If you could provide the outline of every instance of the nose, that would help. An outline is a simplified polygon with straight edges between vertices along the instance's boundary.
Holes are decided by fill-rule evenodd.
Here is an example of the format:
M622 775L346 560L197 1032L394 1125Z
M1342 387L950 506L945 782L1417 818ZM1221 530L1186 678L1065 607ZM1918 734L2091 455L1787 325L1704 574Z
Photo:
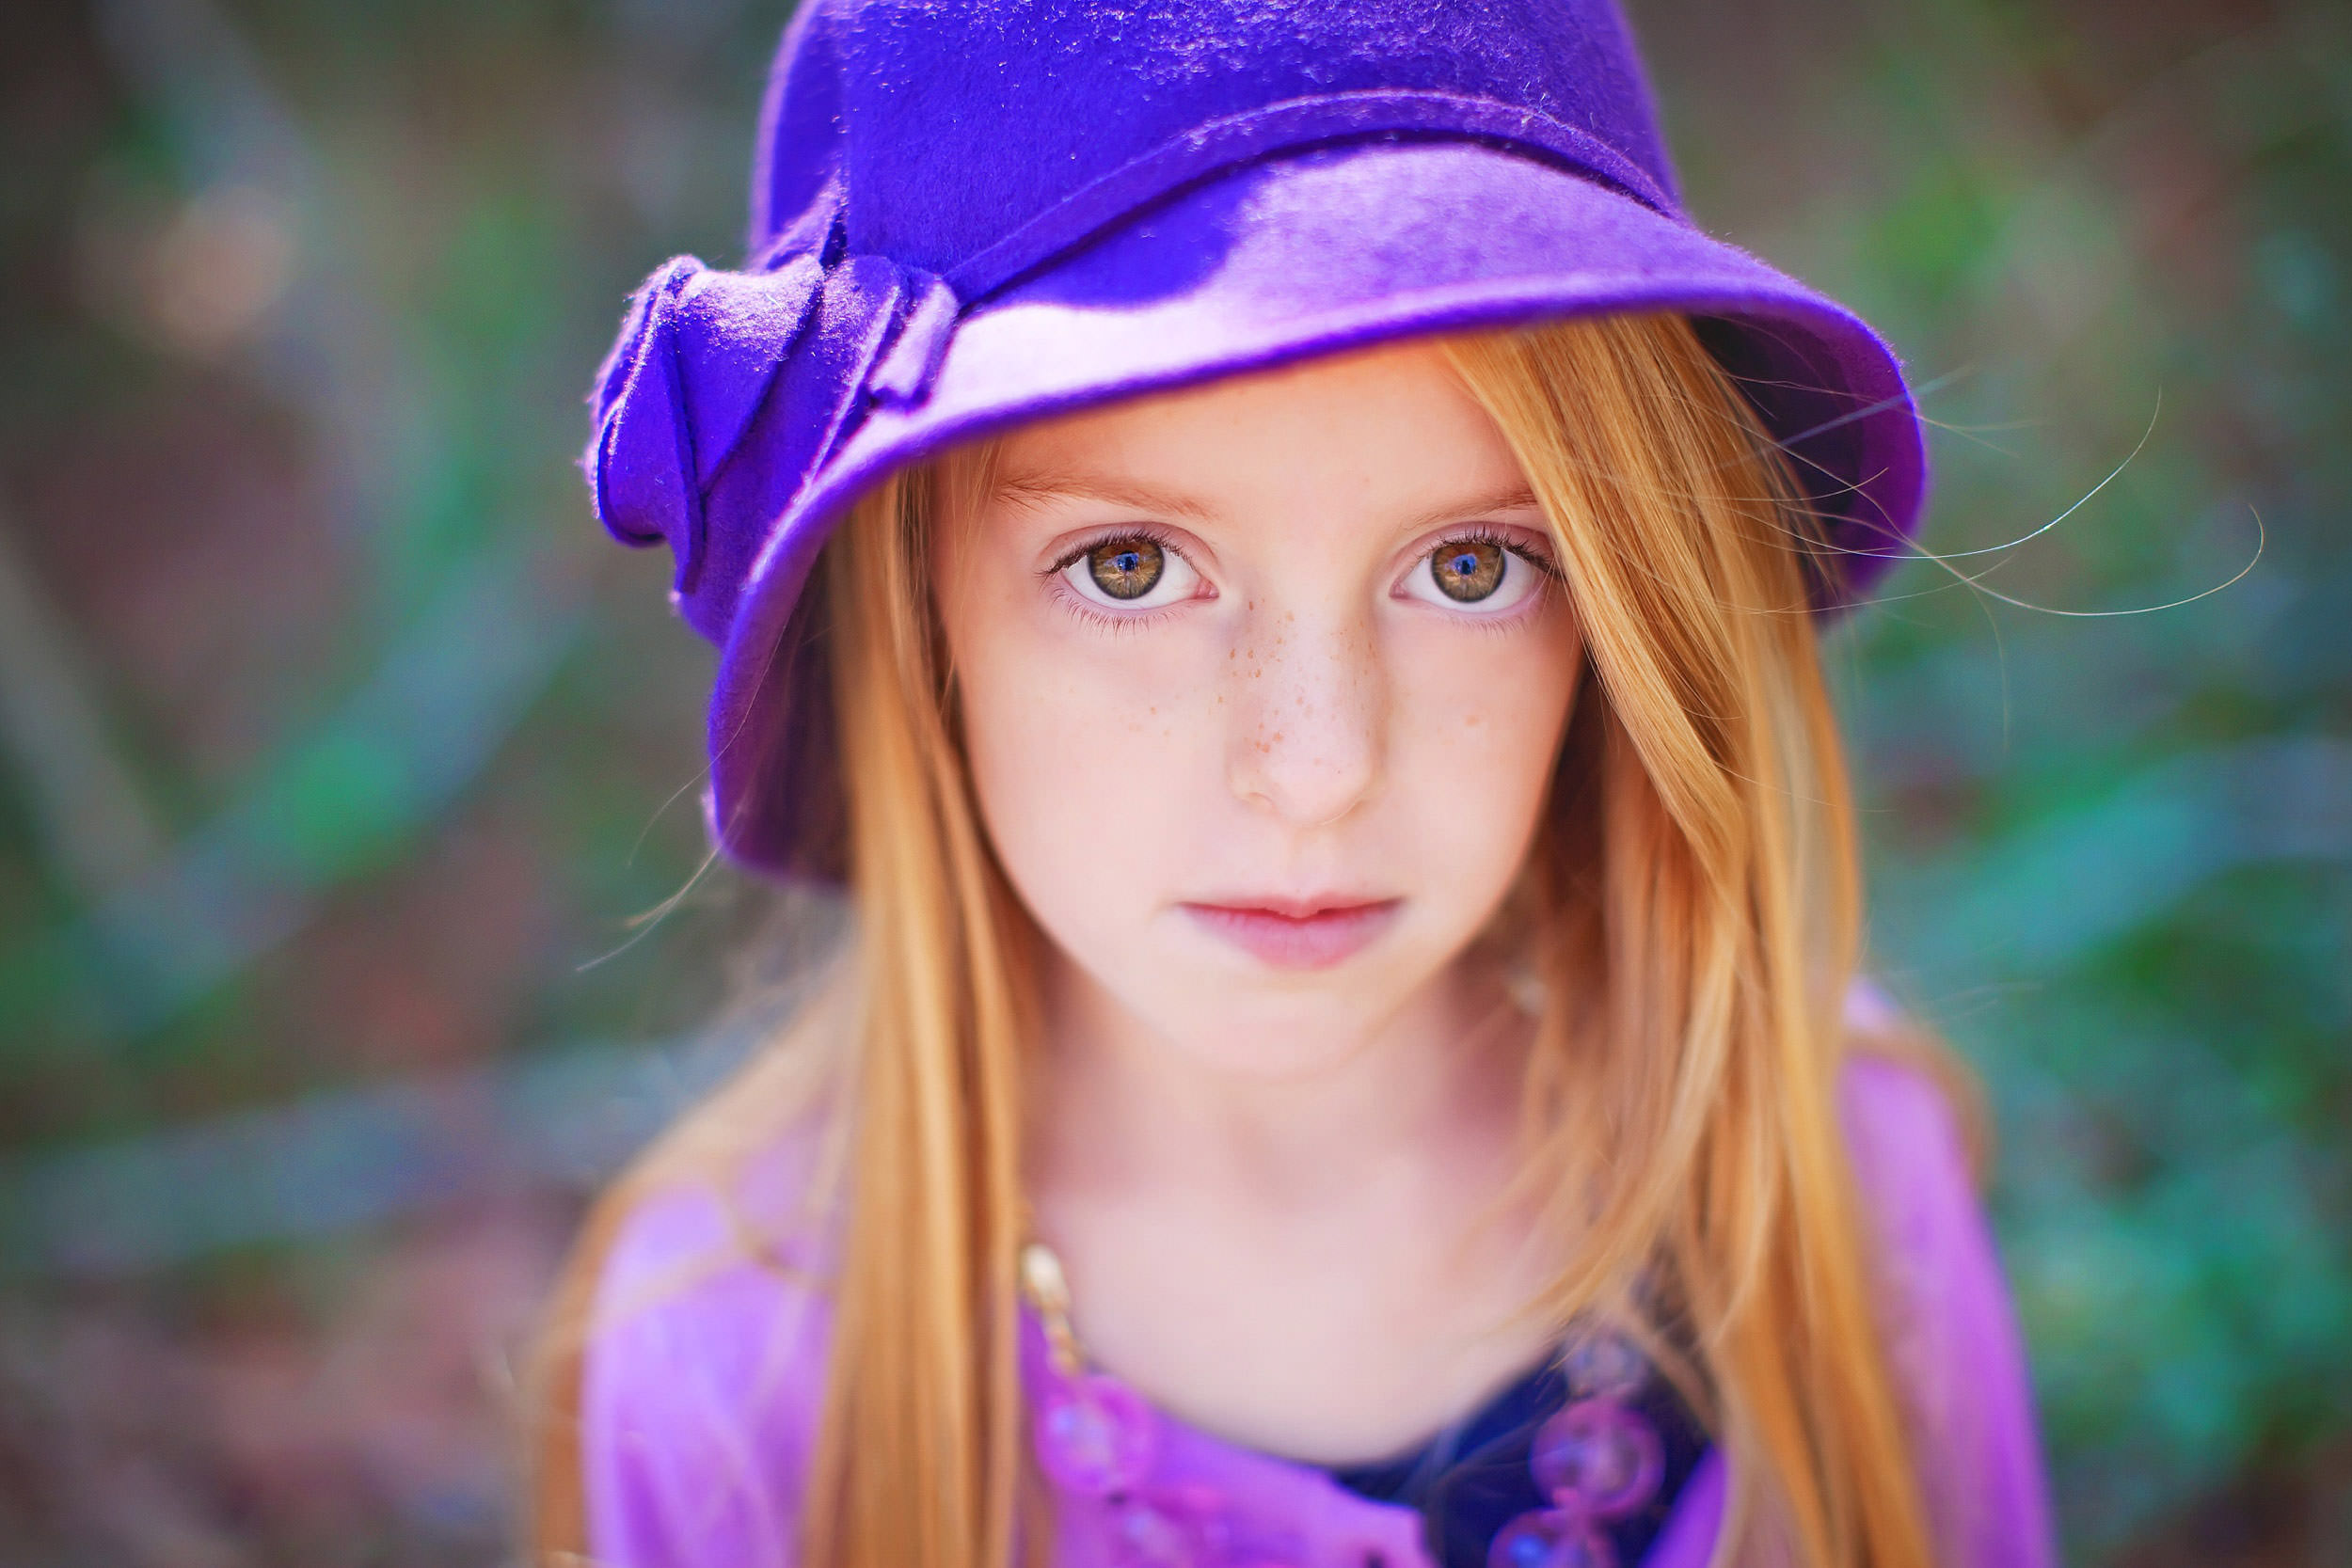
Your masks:
M1246 633L1229 654L1228 710L1232 716L1228 741L1228 782L1236 797L1295 827L1316 828L1338 822L1360 806L1377 788L1384 760L1387 693L1374 628L1353 616L1334 614L1310 618L1291 610L1258 615L1245 617Z

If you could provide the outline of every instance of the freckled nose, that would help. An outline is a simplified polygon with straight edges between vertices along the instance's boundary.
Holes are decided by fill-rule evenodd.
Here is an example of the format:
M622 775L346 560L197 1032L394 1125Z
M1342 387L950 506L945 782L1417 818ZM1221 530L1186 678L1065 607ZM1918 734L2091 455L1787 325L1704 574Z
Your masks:
M1378 783L1384 752L1385 689L1370 627L1343 623L1313 626L1290 613L1259 621L1228 659L1232 724L1228 744L1228 778L1234 795L1296 827L1319 827L1343 819L1373 794Z

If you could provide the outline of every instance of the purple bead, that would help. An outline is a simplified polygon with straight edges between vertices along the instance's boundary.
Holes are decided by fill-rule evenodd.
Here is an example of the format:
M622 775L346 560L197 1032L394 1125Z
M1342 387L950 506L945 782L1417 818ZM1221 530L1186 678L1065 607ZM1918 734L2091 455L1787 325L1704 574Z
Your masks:
M1071 1492L1089 1496L1105 1496L1134 1488L1149 1472L1154 1455L1155 1429L1152 1411L1136 1393L1114 1379L1098 1374L1055 1383L1037 1407L1033 1426L1040 1465L1049 1478Z
M1196 1522L1180 1511L1147 1501L1136 1501L1120 1506L1115 1518L1120 1568L1212 1568L1214 1558Z
M1663 1451L1660 1438L1645 1419L1612 1400L1588 1400L1570 1405L1553 1416L1537 1431L1529 1465L1538 1487L1562 1509L1604 1520L1629 1513L1649 1499L1663 1479Z
M1616 1332L1599 1331L1575 1341L1563 1354L1562 1369L1572 1395L1580 1400L1604 1397L1626 1401L1639 1392L1649 1377L1648 1360L1631 1340Z
M1615 1554L1610 1543L1581 1515L1565 1509L1526 1513L1508 1523L1490 1544L1486 1568L1615 1568Z

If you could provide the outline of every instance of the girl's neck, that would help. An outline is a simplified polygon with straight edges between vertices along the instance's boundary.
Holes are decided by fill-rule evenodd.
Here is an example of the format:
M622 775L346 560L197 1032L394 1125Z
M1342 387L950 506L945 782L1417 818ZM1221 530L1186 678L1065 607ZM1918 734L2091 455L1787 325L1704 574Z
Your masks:
M1206 1064L1125 1010L1101 988L1065 965L1052 982L1032 1136L1033 1172L1049 1186L1069 1182L1100 1194L1189 1189L1204 1197L1224 1188L1243 1193L1254 1203L1310 1209L1359 1190L1365 1175L1402 1164L1442 1163L1477 1181L1505 1167L1515 1139L1517 1087L1531 1026L1490 967L1466 959L1372 1032L1327 1053L1312 1072L1279 1077L1248 1075Z
M1326 1056L1313 1073L1271 1080L1216 1069L1120 1013L1103 995L1066 979L1051 990L1028 1163L1036 1226L1068 1268L1076 1334L1088 1354L1184 1420L1266 1450L1329 1464L1383 1458L1469 1411L1543 1353L1547 1330L1522 1314L1551 1264L1504 1204L1515 1150L1517 1084L1531 1028L1495 976L1467 967L1374 1032Z

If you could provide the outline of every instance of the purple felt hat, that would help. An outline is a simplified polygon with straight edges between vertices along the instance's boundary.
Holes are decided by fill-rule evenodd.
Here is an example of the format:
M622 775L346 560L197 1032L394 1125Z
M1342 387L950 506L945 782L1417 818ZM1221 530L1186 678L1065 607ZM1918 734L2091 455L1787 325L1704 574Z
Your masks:
M854 497L890 471L982 434L1055 412L1410 334L1631 309L1686 311L1786 451L1829 526L1816 603L1842 604L1901 553L1923 502L1925 461L1915 412L1893 354L1857 317L1737 248L1702 234L1682 213L1632 39L1608 0L802 0L772 70L755 177L750 265L737 273L675 259L640 290L591 398L596 429L586 460L599 516L623 542L672 546L680 613L723 650L709 722L711 830L729 856L766 872L837 879L846 834L822 628L794 611L820 546Z

